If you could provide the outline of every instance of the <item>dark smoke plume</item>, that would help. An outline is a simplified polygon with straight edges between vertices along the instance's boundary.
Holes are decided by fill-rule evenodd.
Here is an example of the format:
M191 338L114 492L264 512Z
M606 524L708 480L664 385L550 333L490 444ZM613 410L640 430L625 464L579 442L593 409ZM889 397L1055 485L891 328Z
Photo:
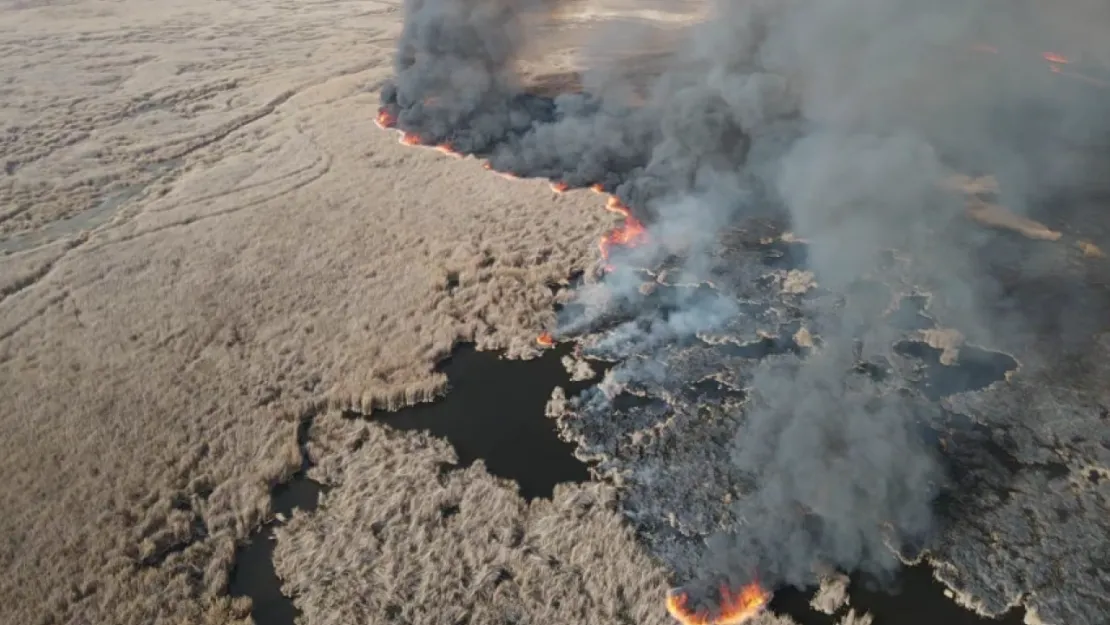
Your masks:
M1084 59L1110 62L1110 9L1095 0L1044 3L952 0L757 0L713 2L710 19L689 29L685 43L656 62L658 72L642 102L614 84L623 74L614 67L592 67L581 82L607 88L549 98L529 93L515 66L524 47L553 9L552 2L496 0L409 0L394 79L382 92L382 104L406 132L487 158L497 170L585 185L599 183L622 198L648 224L651 243L633 252L642 267L679 257L676 272L693 285L720 271L713 251L720 234L754 216L777 218L809 243L810 266L822 287L837 292L883 272L879 258L892 249L915 259L910 274L948 314L946 321L980 342L1030 325L1024 311L988 312L985 305L1001 288L980 266L983 239L969 229L962 197L940 184L953 173L992 174L1000 181L1002 202L1019 213L1029 209L1043 189L1076 182L1082 170L1051 165L1062 149L1081 149L1106 140L1110 124L1103 97L1090 98L1095 82L1061 78ZM919 540L932 529L931 506L942 480L940 468L916 432L919 404L856 373L858 330L877 318L848 308L825 311L821 347L805 358L765 361L750 383L752 399L733 444L732 462L756 484L752 494L735 505L741 531L715 539L715 572L758 577L769 585L812 582L815 563L882 573L897 565L886 545ZM563 333L586 331L617 307L637 318L611 332L629 350L646 350L724 325L741 309L716 297L675 296L663 306L642 307L641 277L618 270L582 294L583 305L561 327ZM1072 60L1064 72L1043 59L1044 50L1054 50Z

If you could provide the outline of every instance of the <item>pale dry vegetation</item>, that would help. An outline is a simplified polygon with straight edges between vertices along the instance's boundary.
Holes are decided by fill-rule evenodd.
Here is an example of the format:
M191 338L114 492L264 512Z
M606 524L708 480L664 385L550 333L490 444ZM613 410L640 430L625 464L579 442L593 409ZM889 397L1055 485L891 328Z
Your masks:
M480 625L511 622L550 625L587 623L661 625L673 622L663 607L668 585L664 569L644 552L618 510L615 491L605 484L557 485L553 498L525 502L512 482L492 477L480 462L456 469L456 456L449 444L421 433L400 433L372 421L348 419L333 411L315 419L308 450L315 464L308 474L328 486L320 506L313 514L296 511L290 520L276 530L275 566L285 594L295 597L305 625L398 622L435 625L462 622ZM750 621L751 625L796 625L788 616L763 611ZM869 621L844 621L849 624L867 625Z
M557 486L553 500L524 501L511 483L490 476L480 463L441 473L440 465L456 461L451 446L425 435L394 433L379 425L327 415L316 420L311 451L320 464L309 473L331 486L318 511L309 515L298 513L277 532L276 569L285 582L283 591L296 597L306 625L402 622L435 625L446 623L633 623L662 625L671 621L662 606L667 587L662 569L643 552L617 510L613 490L600 484Z
M82 2L5 7L0 42L5 79L0 107L4 172L0 181L0 397L4 406L0 449L7 487L0 492L0 561L9 573L0 583L0 623L183 623L246 617L245 607L225 599L234 547L269 515L270 488L301 464L294 434L298 418L327 404L367 411L429 398L444 386L431 367L458 339L529 354L535 334L551 319L552 294L544 284L592 261L596 238L612 221L590 193L553 194L542 181L510 183L485 172L476 160L457 161L398 145L394 135L375 128L376 86L389 75L400 4L357 1L193 3Z
M826 614L834 614L849 602L848 588L850 581L847 575L836 573L822 578L821 582L810 603L811 608Z

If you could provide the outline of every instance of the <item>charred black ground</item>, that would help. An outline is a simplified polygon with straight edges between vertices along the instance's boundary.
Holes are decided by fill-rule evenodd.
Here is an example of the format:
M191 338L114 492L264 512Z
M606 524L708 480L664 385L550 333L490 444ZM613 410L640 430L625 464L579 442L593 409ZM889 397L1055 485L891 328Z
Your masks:
M383 118L422 141L484 156L494 169L582 186L599 183L618 196L649 226L645 244L623 254L616 270L577 289L575 301L561 312L556 337L577 336L589 356L617 363L601 383L575 400L556 395L548 408L581 457L621 488L624 509L647 543L694 596L725 582L807 586L828 567L889 579L904 561L924 553L962 599L996 615L1021 602L1047 622L1095 625L1110 606L1098 563L1110 553L1094 538L1105 533L1106 483L1075 478L1108 465L1104 374L1110 347L1110 268L1098 249L1107 247L1105 206L1092 173L1101 167L1110 103L1097 80L1079 79L1065 52L1036 52L1039 40L1093 47L1092 57L1110 59L1105 42L1072 28L1110 16L1082 0L1053 5L877 0L711 3L711 20L691 28L685 44L663 58L647 99L638 101L620 88L617 68L590 68L582 91L548 99L528 94L515 65L533 24L558 4L415 0L407 5L394 82L382 90ZM1063 193L1076 200L1065 207L1044 200ZM1080 576L1064 583L1063 569Z
M834 625L850 607L873 616L876 624L921 625L933 625L940 623L955 625L1022 625L1024 615L1017 609L997 619L986 619L954 604L945 598L943 585L935 580L929 567L920 565L904 568L894 581L877 586L862 576L853 575L850 583L848 604L832 615L824 614L810 607L811 593L790 588L777 592L769 607L777 613L788 614L800 625Z

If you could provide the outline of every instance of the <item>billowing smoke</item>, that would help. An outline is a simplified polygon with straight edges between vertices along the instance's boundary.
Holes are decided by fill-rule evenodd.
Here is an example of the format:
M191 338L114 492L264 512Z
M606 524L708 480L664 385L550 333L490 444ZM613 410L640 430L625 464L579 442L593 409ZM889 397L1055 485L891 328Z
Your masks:
M754 493L738 502L734 509L744 524L739 534L719 537L710 553L715 561L709 572L742 581L755 574L771 583L811 584L822 567L862 570L882 578L899 564L889 548L918 543L932 528L931 504L940 484L939 466L923 445L915 428L915 403L881 387L865 375L844 375L854 364L852 353L843 353L844 346L834 342L801 363L765 361L752 383L757 395L741 431L737 433L732 458L757 485Z
M534 122L551 120L552 103L542 98L529 97L519 87L514 65L523 49L529 21L549 10L552 3L545 0L413 0L406 3L404 25L396 57L394 80L382 89L382 103L395 114L401 127L418 132L422 138L433 143L449 142L462 152L485 152L511 137L531 130Z
M982 300L996 295L997 286L979 266L980 240L970 234L963 197L941 184L955 172L996 175L1006 207L1022 213L1043 188L1075 181L1076 169L1051 165L1063 146L1105 137L1110 116L1084 95L1097 79L1062 80L1080 56L1110 61L1110 40L1092 23L1107 24L1110 10L1095 0L1046 3L950 0L720 0L672 53L656 59L649 89L638 95L619 67L591 67L581 83L593 89L550 97L530 93L516 68L521 54L556 7L541 0L409 0L394 81L382 90L382 104L405 131L485 157L495 169L583 186L599 184L618 196L648 225L650 244L629 252L637 267L669 266L671 288L645 293L642 274L620 268L580 293L579 306L568 308L559 331L566 335L611 322L608 351L640 353L722 326L742 311L721 280L710 295L696 287L727 271L715 253L721 234L753 216L777 220L809 243L810 268L823 288L839 292L880 271L882 252L895 249L914 259L913 279L945 304L948 320L981 340L1024 323L1023 312L989 313ZM920 538L932 530L931 507L944 476L916 429L918 403L859 374L858 328L877 320L850 307L824 312L820 347L804 358L764 361L750 383L751 397L730 458L756 487L735 507L742 529L715 539L715 571L775 584L811 582L815 563L882 573L896 564L887 545ZM1069 63L1048 61L1042 53L1060 44Z

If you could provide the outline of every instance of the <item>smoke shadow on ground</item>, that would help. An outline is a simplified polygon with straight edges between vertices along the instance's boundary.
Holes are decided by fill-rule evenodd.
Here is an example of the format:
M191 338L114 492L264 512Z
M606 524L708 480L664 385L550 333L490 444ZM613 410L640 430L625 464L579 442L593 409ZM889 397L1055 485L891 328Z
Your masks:
M555 386L562 386L570 397L595 384L597 379L571 381L560 359L573 351L569 343L545 351L540 357L527 361L503 359L499 353L478 351L471 345L460 346L436 368L448 377L449 392L443 400L371 418L398 430L422 430L448 441L456 451L459 463L446 470L465 468L481 458L490 474L517 482L525 500L552 497L556 483L584 483L590 479L588 467L573 455L574 446L560 439L553 421L545 416L545 407ZM343 416L362 419L358 413L348 412ZM595 362L594 368L604 374L604 368Z
M834 625L849 608L855 608L857 612L866 611L872 615L876 625L1019 625L1023 622L1022 612L1016 608L998 619L988 619L959 606L945 596L945 589L942 583L933 578L929 566L923 564L904 568L892 583L881 585L861 575L852 575L849 590L850 602L831 616L814 610L809 604L814 589L800 590L790 587L777 591L770 604L770 610L790 615L799 625Z
M229 594L234 597L247 596L252 600L251 615L256 625L294 625L300 612L281 590L281 581L274 566L273 557L276 544L273 532L275 525L271 522L260 527L236 553L235 562L230 575ZM306 447L313 419L307 417L298 425L297 438L301 452L302 466L289 481L275 486L271 492L273 510L280 519L291 515L295 508L309 513L317 508L321 493L326 489L323 485L307 477L307 472L311 465Z

